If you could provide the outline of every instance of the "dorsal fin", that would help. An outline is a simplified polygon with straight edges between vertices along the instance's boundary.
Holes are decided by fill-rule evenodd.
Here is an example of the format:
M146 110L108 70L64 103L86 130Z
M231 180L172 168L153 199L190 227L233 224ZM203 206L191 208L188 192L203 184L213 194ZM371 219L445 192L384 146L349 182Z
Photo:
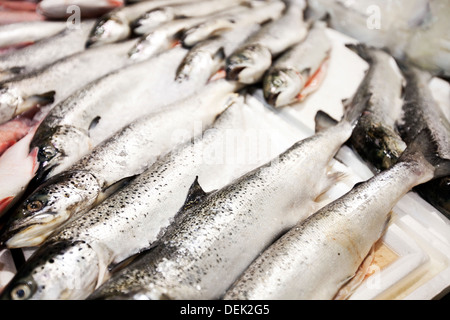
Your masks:
M189 190L185 201L183 205L180 210L180 211L184 211L194 206L203 200L209 193L206 193L200 185L198 181L198 176L196 176L195 180L192 184Z

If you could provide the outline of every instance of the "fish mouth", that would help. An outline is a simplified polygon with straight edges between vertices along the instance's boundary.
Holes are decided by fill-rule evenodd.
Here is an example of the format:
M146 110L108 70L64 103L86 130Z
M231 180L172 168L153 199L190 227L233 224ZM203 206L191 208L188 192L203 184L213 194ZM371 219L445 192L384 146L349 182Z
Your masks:
M227 68L226 73L226 79L230 81L235 81L239 80L239 76L242 71L248 67L245 66L231 66Z
M266 97L266 101L272 106L277 107L277 103L280 93L281 92L276 92L278 93L272 93L267 95Z

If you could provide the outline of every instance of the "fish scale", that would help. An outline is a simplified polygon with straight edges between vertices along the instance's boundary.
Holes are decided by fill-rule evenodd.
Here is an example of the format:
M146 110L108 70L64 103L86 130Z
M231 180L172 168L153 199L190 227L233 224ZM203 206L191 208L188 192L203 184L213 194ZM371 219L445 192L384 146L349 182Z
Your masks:
M313 209L315 199L323 190L327 166L334 154L351 134L351 126L347 123L343 123L327 131L298 142L274 160L245 174L223 188L209 194L196 206L181 213L181 218L169 226L168 230L152 249L142 255L125 268L117 272L91 295L89 299L218 299L231 284L256 256L280 234L298 221L307 217Z

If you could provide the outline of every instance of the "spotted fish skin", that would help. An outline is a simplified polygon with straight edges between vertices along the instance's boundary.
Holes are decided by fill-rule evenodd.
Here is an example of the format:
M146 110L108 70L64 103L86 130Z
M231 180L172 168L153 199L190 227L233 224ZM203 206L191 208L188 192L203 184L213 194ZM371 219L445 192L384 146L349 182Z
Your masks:
M320 177L325 177L326 166L340 146L351 134L350 124L343 124L297 143L274 160L242 176L223 188L209 194L196 206L181 213L182 218L172 225L154 247L139 257L131 264L115 274L92 294L88 299L214 299L220 297L229 286L262 250L281 233L297 222L310 214L312 204L324 186L319 183Z
M418 153L414 158L399 162L389 169L358 185L346 194L318 211L292 228L269 247L258 257L224 295L225 300L245 299L249 300L260 299L300 299L304 300L333 299L343 285L352 278L376 241L380 238L386 227L391 210L400 199L415 186L431 179L434 174L434 168Z

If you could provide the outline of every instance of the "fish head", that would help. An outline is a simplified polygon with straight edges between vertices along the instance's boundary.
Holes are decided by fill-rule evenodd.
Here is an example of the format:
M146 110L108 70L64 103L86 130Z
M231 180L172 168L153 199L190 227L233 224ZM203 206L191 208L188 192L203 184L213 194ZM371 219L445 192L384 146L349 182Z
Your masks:
M99 271L99 261L95 252L86 242L82 241L71 242L69 241L59 241L61 242L48 243L37 250L23 266L19 270L2 292L0 298L2 300L70 300L83 299L92 292L97 284Z
M168 22L175 19L175 14L173 8L169 7L162 7L147 12L133 22L131 25L134 33L139 34L144 34L150 31L166 22Z
M91 143L88 132L84 131L72 126L58 126L51 128L43 126L38 128L36 134L31 143L31 148L38 148L37 159L39 166L36 173L35 180L40 181L62 172L87 153L91 148Z
M263 80L263 89L265 98L268 103L275 107L281 107L295 102L299 94L305 83L305 81L301 74L290 68L280 68L282 69L275 70L269 73Z
M252 84L260 80L272 63L272 56L270 51L264 46L258 44L254 44L245 47L237 51L228 58L226 67L227 79L241 82L247 84Z
M13 87L4 85L5 86L0 86L0 122L3 122L9 120L16 115L16 112L24 101L23 95L21 93L18 89Z
M86 48L93 47L103 45L109 43L114 43L127 38L131 33L131 29L126 19L116 12L111 14L107 14L98 20L91 32L86 43Z
M13 248L34 247L42 244L45 240L53 231L66 222L77 213L90 209L100 193L101 189L95 177L88 173L81 171L75 171L71 172L65 172L51 178L40 186L29 196L14 209L6 225L0 240L6 247Z

